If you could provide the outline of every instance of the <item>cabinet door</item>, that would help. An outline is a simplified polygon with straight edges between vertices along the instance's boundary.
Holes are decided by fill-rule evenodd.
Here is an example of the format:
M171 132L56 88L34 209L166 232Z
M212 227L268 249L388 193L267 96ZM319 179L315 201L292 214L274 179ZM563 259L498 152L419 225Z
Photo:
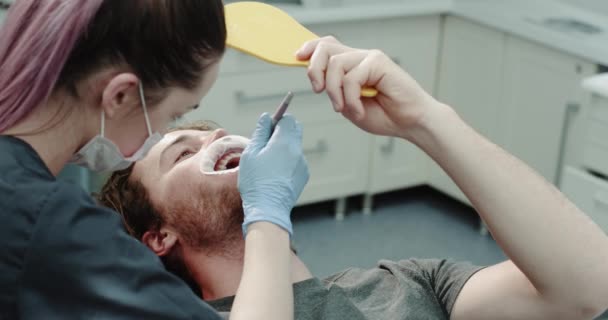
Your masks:
M506 45L503 105L499 112L501 118L499 143L509 151L535 169L550 182L555 183L558 175L560 152L567 126L566 117L568 106L581 106L582 92L580 85L582 79L594 72L594 65L546 47L510 36ZM569 112L568 121L574 121L575 114Z
M364 193L367 187L367 169L369 165L369 148L371 136L367 135L358 128L346 121L339 121L335 122L322 122L311 124L305 128L306 132L303 141L303 151L306 157L310 171L310 179L297 204L302 204L325 200L339 198Z
M505 34L455 17L447 17L445 23L443 46L441 57L437 95L439 100L452 106L465 121L485 136L493 140L498 136L497 126L498 122L497 110L500 108L502 80L503 55L505 48ZM433 163L430 172L430 184L441 191L462 201L466 201L465 197L442 169Z
M405 19L389 22L390 28L385 28L386 32L391 32L394 39L390 44L386 44L381 48L413 76L429 92L434 92L437 69L437 64L440 40L440 30L441 22L439 16ZM418 185L426 182L428 175L428 165L430 161L420 149L405 141L388 137L373 137L372 156L369 178L369 193L378 193ZM358 42L354 38L352 42Z
M584 171L571 167L565 167L562 190L566 196L584 212L588 215L608 234L608 182L592 175Z
M5 19L6 14L8 9L8 3L6 4L2 1L0 0L0 28L1 28Z

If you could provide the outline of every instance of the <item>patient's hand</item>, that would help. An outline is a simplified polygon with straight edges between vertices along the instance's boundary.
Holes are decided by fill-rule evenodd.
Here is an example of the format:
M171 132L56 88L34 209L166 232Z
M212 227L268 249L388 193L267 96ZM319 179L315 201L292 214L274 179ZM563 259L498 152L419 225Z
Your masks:
M335 111L341 113L355 124L364 130L374 134L403 137L411 140L410 132L415 131L429 109L441 106L432 96L425 92L413 78L381 51L375 50L364 50L347 47L331 37L327 37L307 42L297 53L297 57L302 60L310 60L308 74L315 92L326 91L332 101ZM362 87L375 87L379 93L375 98L362 98L360 92Z

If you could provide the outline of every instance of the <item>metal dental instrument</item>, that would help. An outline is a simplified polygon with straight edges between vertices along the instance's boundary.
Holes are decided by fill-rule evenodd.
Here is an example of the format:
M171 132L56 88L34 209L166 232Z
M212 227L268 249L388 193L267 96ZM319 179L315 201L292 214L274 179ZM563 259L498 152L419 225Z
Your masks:
M294 95L292 92L288 92L287 94L275 112L272 117L272 127L273 131L275 127L277 123L281 120L289 105Z

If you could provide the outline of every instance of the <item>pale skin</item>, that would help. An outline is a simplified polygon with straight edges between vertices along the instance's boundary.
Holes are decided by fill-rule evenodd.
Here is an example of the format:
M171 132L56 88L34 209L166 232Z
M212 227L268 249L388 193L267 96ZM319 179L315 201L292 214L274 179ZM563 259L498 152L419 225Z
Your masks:
M74 97L60 90L56 90L47 101L28 116L2 134L18 137L31 145L41 158L53 175L57 176L67 164L72 155L100 132L101 112L105 111L106 121L106 137L115 143L125 156L130 156L140 147L148 136L138 89L139 79L126 68L108 68L93 74L76 86L80 97ZM242 279L239 284L237 298L230 319L293 319L293 298L290 273L291 263L291 252L289 248L289 235L284 229L268 223L260 222L251 224L245 242L246 250ZM148 103L148 110L153 131L164 132L170 122L196 107L212 86L217 77L219 67L217 62L209 70L198 87L193 90L185 90L181 88L168 88L166 96L157 104Z
M141 182L147 191L150 201L160 208L166 203L177 202L191 205L192 214L198 214L208 221L215 219L213 210L204 210L209 204L204 204L202 211L195 211L199 204L194 204L193 197L200 197L197 190L203 190L211 196L218 194L223 187L228 187L233 193L238 193L237 184L238 172L212 176L205 176L200 173L200 158L212 143L228 135L227 131L222 128L211 131L181 130L168 133L159 143L152 148L146 157L135 164L130 180ZM178 252L191 275L201 289L203 300L213 300L235 295L248 258L245 249L247 245L243 240L240 225L216 236L231 239L228 248L224 248L219 252L211 248L192 246L178 230L168 223L158 229L145 232L141 240L157 255L164 256L171 252ZM290 253L290 265L283 265L283 272L290 272L281 276L289 276L289 284L311 279L312 275L302 261L294 254ZM277 260L275 256L276 251L290 250L289 246L285 249L281 238L277 238L275 251L261 252L255 254L268 255L263 260L265 264L255 265L266 273L267 264ZM265 233L252 229L256 237L266 237ZM226 207L239 204L228 204L224 202L218 205ZM267 289L271 290L275 283L267 283ZM264 224L263 228L272 227L272 224ZM180 211L180 215L187 214Z
M423 90L410 76L395 64L383 52L348 48L330 37L306 43L296 55L303 60L311 59L308 74L316 92L326 91L335 109L360 128L374 134L403 138L417 145L444 169L468 197L510 260L487 268L474 275L463 288L454 306L450 319L592 319L608 308L608 238L604 232L554 187L522 162L483 137L463 121L452 108L437 101ZM374 86L380 93L377 98L360 100L361 86Z
M293 294L291 288L288 293L277 288L292 287L291 284L311 277L309 271L300 269L301 262L291 253L288 233L281 228L269 223L256 223L249 228L245 242L239 225L236 231L236 236L229 252L219 254L208 252L203 248L191 247L174 228L166 224L157 231L147 231L140 240L159 256L163 256L176 249L184 259L185 264L198 284L203 290L205 300L212 300L236 294L234 305L241 303L240 307L232 309L231 318L248 317L267 317L268 313L263 308L255 309L242 307L263 303L262 299L272 299L277 304L274 308L279 309L284 316L293 315ZM231 186L237 193L238 172L214 176L204 176L200 174L200 155L214 142L229 134L223 128L211 131L184 130L167 133L160 142L152 148L146 157L135 164L131 179L142 183L148 191L151 201L157 205L174 201L188 201L192 195L186 192L176 190L195 190L201 187L213 195L219 193L222 186ZM244 283L254 284L251 289L241 285ZM264 244L254 247L250 244L256 242ZM209 213L199 212L202 216ZM262 291L269 294L260 295Z

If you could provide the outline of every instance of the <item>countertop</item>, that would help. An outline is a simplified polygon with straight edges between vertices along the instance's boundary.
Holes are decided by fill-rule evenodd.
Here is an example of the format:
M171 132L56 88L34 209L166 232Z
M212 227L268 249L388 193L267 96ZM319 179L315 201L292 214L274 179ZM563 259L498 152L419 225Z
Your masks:
M303 24L315 24L368 19L444 14L452 14L529 40L534 41L587 60L591 62L608 66L608 11L601 11L595 10L591 7L584 9L571 4L575 1L565 0L560 1L554 0L404 0L400 3L391 3L381 4L375 1L373 5L356 5L337 7L306 8L299 6L282 6L286 11ZM599 34L589 35L583 33L558 31L542 25L542 21L547 18L571 18L595 25L604 31Z
M452 4L452 0L402 0L402 4L394 2L384 3L378 1L371 5L345 5L337 7L326 7L306 8L299 6L280 6L297 20L303 24L313 24L372 19L422 15L430 15L443 14L450 11Z
M451 14L465 18L526 39L531 40L585 59L591 62L608 66L608 13L587 10L557 1L543 0L455 0L450 10ZM557 31L544 26L540 22L547 18L570 18L588 23L603 29L602 33L591 35L578 32L569 32Z
M306 25L359 20L428 15L451 14L521 37L576 56L597 64L608 66L608 7L600 0L545 0L391 0L384 3L380 0L374 2L339 0L343 5L334 7L312 6L280 6L297 20ZM548 18L569 18L588 23L601 28L603 32L596 34L586 34L578 32L558 31L543 25L542 21ZM321 2L330 0L307 0L311 2ZM373 3L344 5L348 3Z

